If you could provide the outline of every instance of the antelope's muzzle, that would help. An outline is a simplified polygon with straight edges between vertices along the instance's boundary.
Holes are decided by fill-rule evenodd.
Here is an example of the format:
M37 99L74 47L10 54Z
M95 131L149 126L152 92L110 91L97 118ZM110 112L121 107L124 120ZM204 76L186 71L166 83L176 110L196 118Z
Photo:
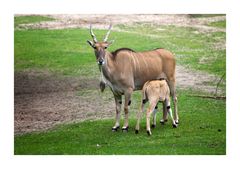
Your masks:
M98 61L98 65L103 65L105 63L103 59L99 59Z

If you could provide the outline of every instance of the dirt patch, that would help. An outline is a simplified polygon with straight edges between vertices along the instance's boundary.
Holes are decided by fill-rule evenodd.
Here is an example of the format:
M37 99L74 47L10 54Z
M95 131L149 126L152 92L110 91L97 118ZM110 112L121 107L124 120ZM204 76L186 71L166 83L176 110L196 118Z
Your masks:
M114 103L111 93L101 94L98 88L98 79L71 78L58 76L44 72L42 73L33 71L29 72L25 71L26 72L15 73L15 91L14 106L15 134L19 134L28 132L45 130L51 128L57 124L71 122L80 121L90 119L113 117Z
M55 21L50 21L31 24L22 24L16 29L27 29L31 28L36 29L54 29L77 28L89 28L89 24L94 24L94 27L100 29L107 29L106 25L108 25L111 23L114 25L122 24L127 25L131 25L137 23L147 23L152 24L157 26L166 25L172 25L184 27L191 27L195 28L200 32L214 32L221 31L225 32L225 29L211 26L208 25L209 23L219 21L225 20L227 18L224 16L207 17L199 18L194 18L187 14L179 15L172 14L172 15L149 14L123 15L106 15L102 14L80 15L73 14L69 15L63 14L56 15L43 15L56 19ZM120 31L120 28L112 28L116 31Z
M69 77L64 77L60 75L56 75L51 73L47 71L25 70L27 71L15 72L15 95L26 94L38 94L45 93L69 91L74 91L84 89L93 89L97 88L98 84L98 79L85 78Z
M205 72L197 71L188 69L182 66L177 66L176 71L177 87L181 89L187 89L191 88L192 89L197 90L208 93L209 94L214 95L216 91L216 87L218 82L220 81L221 77L215 75L209 74ZM217 94L221 95L225 94L225 91L219 88Z

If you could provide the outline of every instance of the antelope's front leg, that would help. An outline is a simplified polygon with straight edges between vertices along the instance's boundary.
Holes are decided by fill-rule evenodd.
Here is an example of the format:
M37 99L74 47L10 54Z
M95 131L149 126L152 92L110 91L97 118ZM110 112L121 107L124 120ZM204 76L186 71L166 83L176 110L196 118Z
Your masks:
M140 121L142 116L142 112L144 111L144 106L146 102L146 100L142 100L141 107L140 105L139 111L137 115L137 123L135 129L135 133L138 134L139 132L140 127L139 126Z
M134 90L130 89L126 92L125 92L124 96L125 94L124 112L125 112L124 126L122 127L122 131L128 131L128 121L129 107L131 104L131 95L133 91Z
M116 120L115 124L112 128L112 131L117 131L119 129L120 125L120 117L121 111L122 97L121 95L114 95L116 108Z

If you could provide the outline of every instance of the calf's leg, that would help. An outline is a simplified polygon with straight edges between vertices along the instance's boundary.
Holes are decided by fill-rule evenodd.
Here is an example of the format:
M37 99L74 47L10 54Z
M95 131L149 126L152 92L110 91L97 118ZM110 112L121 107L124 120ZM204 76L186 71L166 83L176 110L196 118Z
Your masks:
M156 105L157 105L157 100L153 100L155 101L149 101L150 103L149 107L146 114L146 126L147 132L149 136L153 133L151 133L150 124L150 119L151 115L154 110Z
M156 105L154 110L153 113L153 119L152 128L155 128L156 126L156 116L158 108L158 106Z
M135 129L135 133L138 134L140 128L139 125L142 115L142 113L144 110L144 105L145 107L146 100L142 100L142 101L141 105L137 114L137 123Z
M160 121L160 123L164 125L164 123L168 121L168 116L166 115L168 115L166 103L165 101L162 102L163 110L163 117Z

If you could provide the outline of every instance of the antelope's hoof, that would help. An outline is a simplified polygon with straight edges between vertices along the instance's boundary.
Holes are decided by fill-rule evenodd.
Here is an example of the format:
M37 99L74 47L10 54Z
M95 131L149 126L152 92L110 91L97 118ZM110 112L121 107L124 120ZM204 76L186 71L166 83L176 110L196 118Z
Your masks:
M128 126L126 127L122 127L122 132L128 132Z
M119 126L115 127L112 127L112 132L116 132L119 128Z
M161 125L164 125L165 123L165 121L164 120L160 120Z
M156 125L154 124L151 125L152 128L156 128Z
M135 130L135 134L138 134L139 132L139 130Z
M177 124L172 124L173 128L177 128Z
M165 122L169 121L167 119L165 120L161 119L160 122L163 126L165 123Z
M147 130L148 137L149 136L153 135L152 134L151 131Z

